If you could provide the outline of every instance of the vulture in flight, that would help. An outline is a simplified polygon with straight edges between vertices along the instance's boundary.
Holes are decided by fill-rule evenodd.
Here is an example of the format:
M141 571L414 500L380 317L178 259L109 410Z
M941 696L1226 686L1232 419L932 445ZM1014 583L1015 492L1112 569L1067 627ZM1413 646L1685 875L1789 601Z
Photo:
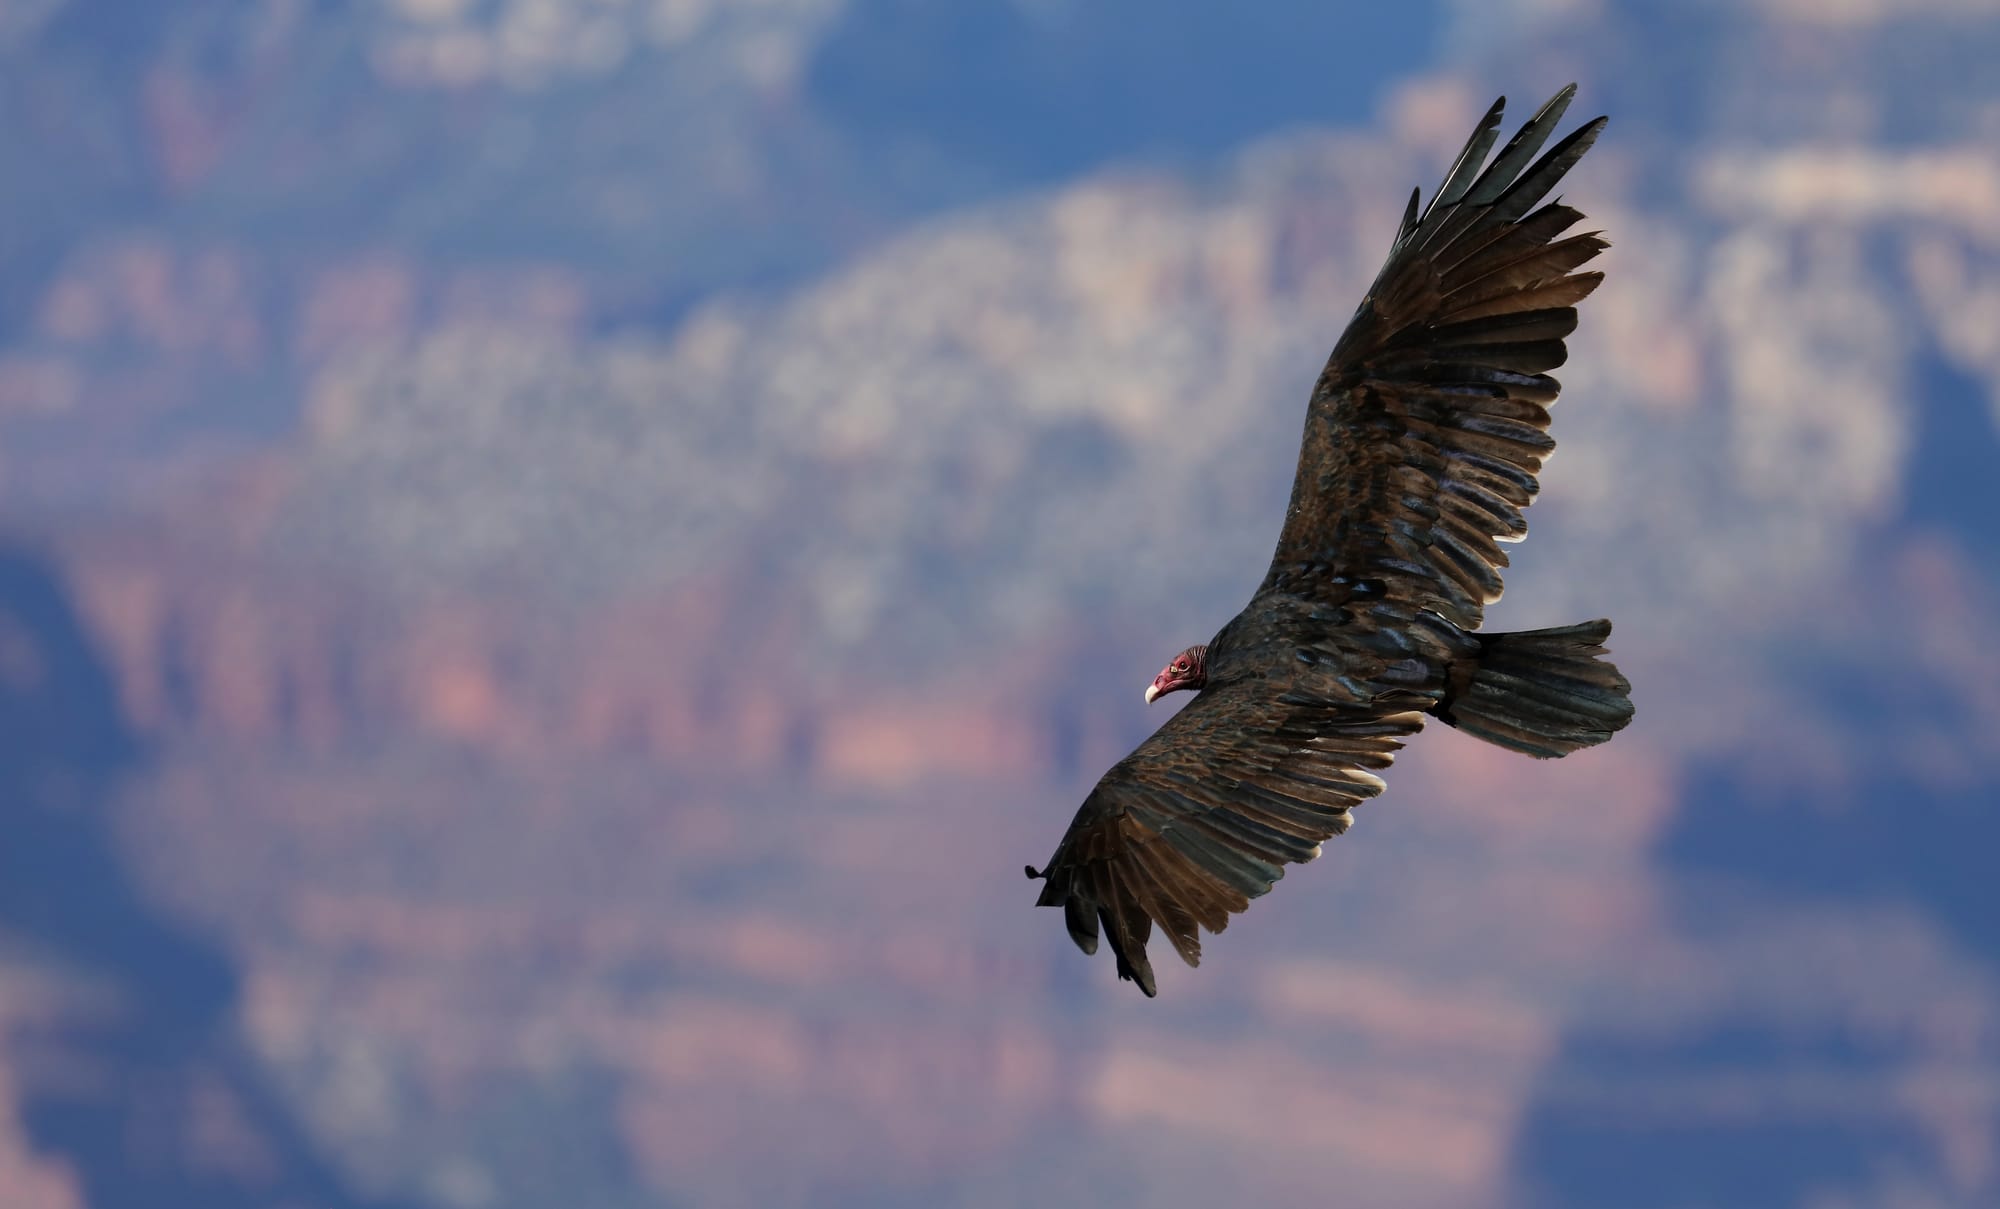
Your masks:
M1600 116L1541 153L1575 93L1571 84L1542 107L1491 161L1505 99L1492 105L1422 211L1414 192L1384 264L1311 391L1291 498L1269 571L1251 601L1209 641L1179 653L1145 691L1146 700L1187 688L1198 695L1096 784L1045 867L1038 905L1062 908L1070 936L1087 955L1108 939L1120 977L1158 993L1147 947L1156 925L1187 965L1199 964L1201 928L1217 934L1292 865L1316 858L1322 842L1347 830L1354 806L1380 792L1394 752L1430 718L1529 757L1556 757L1606 741L1633 718L1628 682L1605 657L1609 620L1514 633L1479 633L1484 606L1502 595L1503 542L1520 541L1542 463L1553 448L1549 417L1578 304L1603 276L1578 270L1608 245L1597 233L1566 234L1583 216L1560 200L1539 204L1602 131Z

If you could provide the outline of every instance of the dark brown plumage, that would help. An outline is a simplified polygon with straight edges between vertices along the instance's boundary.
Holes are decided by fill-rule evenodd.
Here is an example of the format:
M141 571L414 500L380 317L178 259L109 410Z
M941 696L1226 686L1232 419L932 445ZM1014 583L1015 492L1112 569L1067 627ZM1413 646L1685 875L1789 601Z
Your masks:
M1430 716L1509 749L1550 758L1604 741L1632 719L1629 685L1603 654L1609 621L1513 634L1477 634L1485 605L1501 596L1502 542L1521 539L1543 458L1553 449L1548 411L1579 302L1601 282L1601 273L1576 271L1608 245L1595 232L1564 236L1582 215L1559 202L1536 206L1594 141L1606 119L1591 120L1537 158L1573 96L1574 84L1548 102L1482 171L1499 129L1504 100L1491 107L1421 215L1414 192L1385 265L1337 344L1311 395L1293 493L1269 573L1249 604L1203 648L1190 648L1163 672L1147 695L1199 687L1198 696L1098 782L1049 862L1038 905L1063 907L1070 935L1087 954L1108 938L1120 973L1151 996L1157 989L1146 946L1156 925L1190 967L1199 963L1199 930L1221 933L1231 916L1349 825L1353 806L1378 793L1394 753Z

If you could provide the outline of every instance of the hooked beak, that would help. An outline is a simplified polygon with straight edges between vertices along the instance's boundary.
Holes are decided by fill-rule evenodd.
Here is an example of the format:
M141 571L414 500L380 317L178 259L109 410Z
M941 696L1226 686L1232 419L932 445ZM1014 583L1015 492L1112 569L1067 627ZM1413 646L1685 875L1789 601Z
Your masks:
M1144 695L1145 703L1150 706L1161 694L1158 684L1154 683L1147 688Z

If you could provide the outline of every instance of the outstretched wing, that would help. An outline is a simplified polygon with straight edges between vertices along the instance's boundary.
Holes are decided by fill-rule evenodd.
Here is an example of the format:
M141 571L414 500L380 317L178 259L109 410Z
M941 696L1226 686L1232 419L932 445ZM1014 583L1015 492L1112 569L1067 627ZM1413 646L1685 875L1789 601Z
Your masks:
M1490 109L1421 215L1414 192L1386 264L1333 351L1311 397L1293 493L1273 563L1260 590L1322 595L1335 580L1381 580L1390 595L1436 611L1467 630L1479 625L1484 605L1500 598L1506 557L1497 543L1526 536L1522 512L1537 491L1541 460L1553 449L1547 409L1560 385L1545 372L1563 364L1579 301L1599 285L1602 273L1575 271L1609 245L1594 232L1559 238L1583 216L1560 201L1534 208L1593 143L1606 119L1595 118L1535 159L1573 97L1573 84L1548 101L1482 172L1481 167L1497 136L1505 98Z
M1217 933L1283 875L1283 866L1315 859L1322 841L1347 830L1352 806L1382 791L1376 772L1389 766L1403 739L1421 728L1424 716L1415 710L1308 702L1273 694L1255 679L1204 691L1102 778L1084 803L1045 870L1027 873L1047 879L1037 905L1063 907L1070 936L1085 953L1095 953L1102 924L1123 978L1134 979L1149 998L1157 989L1146 946L1156 923L1190 967L1200 962L1199 927Z

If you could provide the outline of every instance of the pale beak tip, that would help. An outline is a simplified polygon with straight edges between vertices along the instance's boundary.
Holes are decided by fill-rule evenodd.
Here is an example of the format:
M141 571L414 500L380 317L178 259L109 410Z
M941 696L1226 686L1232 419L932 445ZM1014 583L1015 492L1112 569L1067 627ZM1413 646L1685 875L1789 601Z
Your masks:
M1150 706L1160 694L1157 686L1149 685L1145 691L1144 696L1145 703Z

